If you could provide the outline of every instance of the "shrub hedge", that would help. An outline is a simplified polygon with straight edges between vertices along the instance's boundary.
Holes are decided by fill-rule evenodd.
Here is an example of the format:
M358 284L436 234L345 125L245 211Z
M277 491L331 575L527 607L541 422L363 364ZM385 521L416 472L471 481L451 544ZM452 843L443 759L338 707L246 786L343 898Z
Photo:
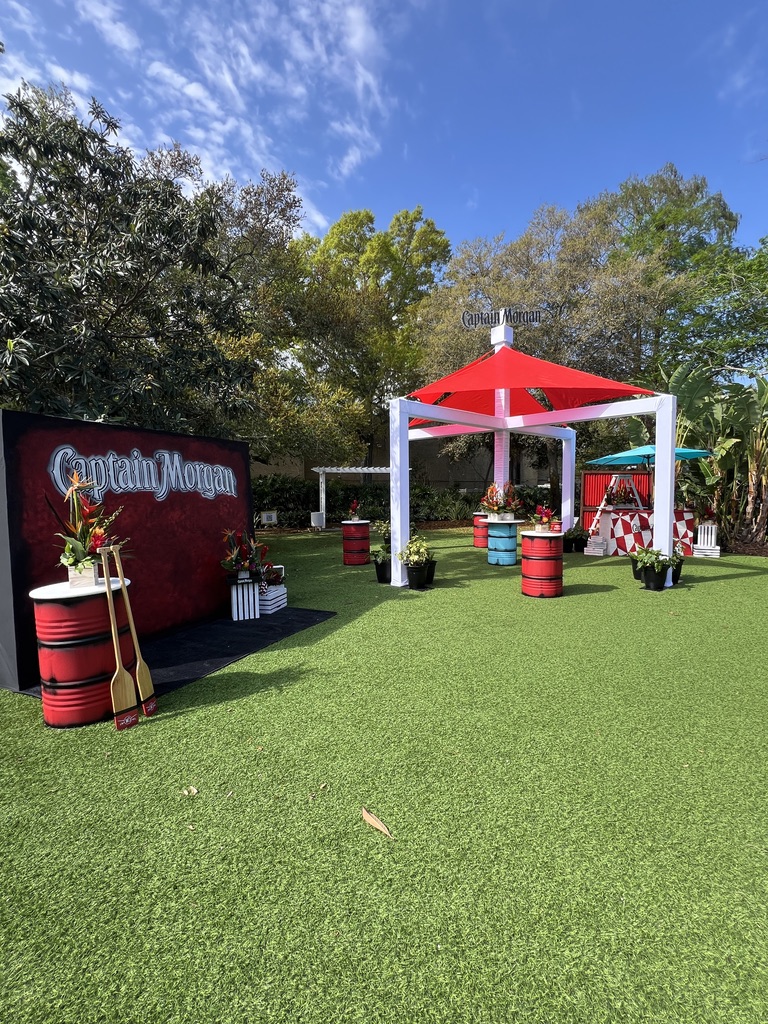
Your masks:
M300 479L278 474L254 477L252 484L256 528L260 527L260 512L276 510L278 526L293 528L310 528L310 512L319 510L318 481ZM358 515L370 520L389 520L390 512L389 483L352 483L345 480L329 479L326 485L326 523L338 523L348 518L352 501L356 499L359 503ZM478 508L483 491L464 494L455 489L439 489L421 484L413 484L410 491L410 517L412 522L469 520ZM516 490L524 502L526 511L532 512L536 504L548 502L548 489L521 487Z

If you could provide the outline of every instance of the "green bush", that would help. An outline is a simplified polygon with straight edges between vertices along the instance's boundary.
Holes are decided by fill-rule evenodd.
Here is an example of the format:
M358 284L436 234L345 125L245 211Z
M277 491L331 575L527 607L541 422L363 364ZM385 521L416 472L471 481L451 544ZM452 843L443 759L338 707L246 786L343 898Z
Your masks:
M319 480L305 480L278 474L255 477L252 482L256 529L260 527L260 515L261 511L276 510L278 526L293 528L309 528L311 512L319 510ZM328 479L326 485L326 523L338 523L348 518L351 502L356 499L359 503L358 515L363 519L388 521L390 517L390 499L389 482L353 483L343 479ZM455 489L442 490L414 483L410 491L411 522L469 520L479 505L480 494L463 495Z

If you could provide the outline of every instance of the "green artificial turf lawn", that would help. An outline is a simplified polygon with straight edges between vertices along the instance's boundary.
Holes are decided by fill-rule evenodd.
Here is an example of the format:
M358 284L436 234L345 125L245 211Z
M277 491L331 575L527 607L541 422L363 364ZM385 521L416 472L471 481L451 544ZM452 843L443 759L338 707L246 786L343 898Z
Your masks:
M565 555L564 596L550 600L523 597L519 568L490 567L468 529L432 533L438 559L435 589L417 593L376 584L373 566L343 567L340 534L276 536L269 554L288 567L289 604L337 610L337 616L162 699L158 715L121 734L109 723L71 730L47 729L36 700L0 692L2 831L2 1019L19 1024L299 1022L446 1022L550 1024L757 1024L768 1020L766 621L768 560L742 557L686 560L680 586L660 594L643 591L632 578L628 560ZM396 837L391 841L361 820L363 805L380 817Z

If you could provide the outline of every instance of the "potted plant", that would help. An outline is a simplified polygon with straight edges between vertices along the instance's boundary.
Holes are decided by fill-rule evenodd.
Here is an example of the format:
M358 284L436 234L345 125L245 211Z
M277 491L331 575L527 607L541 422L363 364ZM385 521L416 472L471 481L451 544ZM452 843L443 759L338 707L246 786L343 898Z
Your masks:
M259 582L259 610L261 614L270 614L287 605L287 590L285 582L285 567L281 565L276 565L268 561L264 561L261 568L261 578Z
M429 574L431 566L433 579L435 561L424 537L419 535L413 535L405 547L398 554L398 560L406 566L409 588L414 589L422 589L430 583Z
M103 503L92 501L90 495L92 481L82 481L76 470L70 478L70 487L66 493L65 500L68 504L68 520L64 521L46 496L46 500L63 531L55 535L65 541L59 563L67 567L70 587L98 585L98 568L102 561L97 551L102 547L112 546L119 543L117 538L108 534L109 529L122 510L122 506L109 515L105 515Z
M534 522L534 528L536 532L549 532L553 514L553 510L547 506L537 505L532 517Z
M500 488L494 483L490 485L480 502L481 507L488 517L489 522L494 521L512 521L524 502L517 497L514 485L508 481Z
M562 521L561 517L557 515L553 515L550 521L550 528L551 532L558 533L562 532Z
M635 507L635 503L634 496L630 488L625 483L620 483L613 491L611 497L611 504L615 507Z
M574 551L583 553L589 540L589 531L580 526L574 525L564 532L563 536L564 552Z
M371 530L381 536L382 542L379 547L372 549L371 554L375 568L378 583L391 583L391 524L386 521L374 521L371 525Z
M630 560L634 579L643 582L643 575L644 567L642 564L642 553L646 550L641 547L637 547L634 551L627 553Z
M667 577L668 571L673 565L673 558L665 555L658 549L638 547L636 560L642 570L642 576L646 589L660 591L664 589Z
M673 585L677 584L680 578L684 561L684 555L682 546L680 543L676 543L671 557L672 561L672 581Z
M357 499L353 499L350 506L349 513L349 519L356 522L359 518L359 510L360 506Z
M262 545L244 530L240 531L225 529L223 533L223 539L226 546L226 556L221 560L220 564L227 572L228 577L231 581L235 580L260 582L262 578L262 569L265 563L264 559L268 549L267 545Z

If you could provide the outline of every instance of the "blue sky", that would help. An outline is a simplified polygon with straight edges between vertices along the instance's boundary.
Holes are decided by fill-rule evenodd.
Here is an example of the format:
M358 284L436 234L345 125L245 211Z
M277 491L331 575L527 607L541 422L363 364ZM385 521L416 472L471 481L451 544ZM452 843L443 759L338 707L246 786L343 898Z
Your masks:
M642 2L545 0L186 0L2 0L0 30L7 51L0 59L0 93L13 91L22 77L38 84L65 82L83 113L92 93L123 123L123 141L139 152L175 140L199 154L209 177L257 178L262 167L294 173L304 202L306 230L319 235L346 210L370 208L383 229L397 210L421 205L453 242L504 234L509 241L524 230L536 208L548 203L569 209L634 175L644 177L671 160L684 175L702 174L742 218L737 241L753 247L768 231L768 8L764 0L646 0Z

